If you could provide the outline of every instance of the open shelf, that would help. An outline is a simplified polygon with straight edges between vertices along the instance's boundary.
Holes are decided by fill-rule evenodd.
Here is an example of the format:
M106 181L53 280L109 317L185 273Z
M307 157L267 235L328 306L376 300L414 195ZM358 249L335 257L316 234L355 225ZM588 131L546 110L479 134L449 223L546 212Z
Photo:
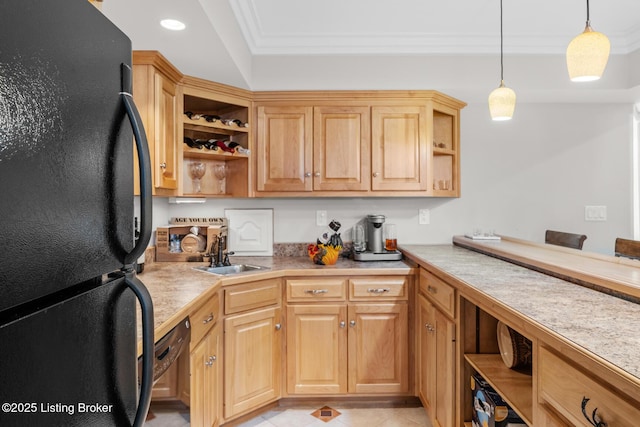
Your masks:
M532 376L509 368L504 363L500 354L465 354L465 359L470 366L478 372L528 425L532 426L533 412L533 396Z
M185 116L183 120L184 129L200 132L204 132L228 135L233 135L241 133L248 133L250 128L231 125L225 125L219 121L213 122L208 122L204 119L192 120Z
M193 148L185 146L183 148L183 154L184 158L193 158L214 160L229 161L247 159L249 158L249 156L238 152L233 153L225 152L221 150L214 151L205 148L201 149Z

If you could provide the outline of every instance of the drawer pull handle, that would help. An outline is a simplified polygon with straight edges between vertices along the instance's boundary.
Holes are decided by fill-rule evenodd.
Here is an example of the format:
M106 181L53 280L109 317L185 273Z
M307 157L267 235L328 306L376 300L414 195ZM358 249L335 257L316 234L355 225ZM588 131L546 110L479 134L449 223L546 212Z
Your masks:
M341 321L339 324L340 328L345 328L346 324L345 321Z
M315 295L317 294L321 294L328 293L328 290L326 289L311 289L303 291L306 293Z
M278 323L275 325L275 329L279 331L280 329L281 331L282 325L279 323Z
M585 418L589 423L595 427L607 427L607 423L603 422L597 414L597 407L592 411L591 417L587 414L586 409L587 404L590 399L584 396L581 404L582 412Z
M390 288L370 288L366 291L369 293L380 294L388 292L390 292Z
M428 284L427 289L430 293L435 294L437 293L437 288L434 287L430 285L429 286Z
M434 329L433 325L427 323L426 325L425 323L425 327L428 331L429 332L433 332L435 331L435 327Z
M208 317L203 320L202 323L205 324L210 323L214 318L214 314L212 313L210 313Z
M355 327L356 325L356 321L354 320L352 320L348 323L350 323L350 327Z

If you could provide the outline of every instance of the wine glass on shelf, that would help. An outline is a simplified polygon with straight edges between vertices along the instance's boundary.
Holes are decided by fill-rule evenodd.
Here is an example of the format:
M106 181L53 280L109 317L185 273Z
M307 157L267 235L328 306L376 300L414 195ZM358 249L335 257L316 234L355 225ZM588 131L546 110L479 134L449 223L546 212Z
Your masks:
M206 164L198 161L199 162L191 162L189 165L189 175L192 180L193 193L201 193L201 179L204 175L206 171Z
M219 163L214 166L213 173L218 180L218 184L219 194L225 194L225 187L227 171L227 167L226 163Z

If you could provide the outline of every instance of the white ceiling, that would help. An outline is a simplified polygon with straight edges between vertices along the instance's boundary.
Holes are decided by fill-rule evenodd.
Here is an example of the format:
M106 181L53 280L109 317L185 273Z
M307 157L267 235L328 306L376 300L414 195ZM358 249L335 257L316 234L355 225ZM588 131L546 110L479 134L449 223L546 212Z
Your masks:
M460 54L496 52L499 47L500 15L500 0L395 0L391 1L369 0L228 0L251 52L256 55L288 54L385 53L415 53ZM504 42L505 51L512 53L563 53L570 39L584 30L586 18L586 0L503 0ZM597 0L590 2L590 15L593 28L608 35L611 39L613 53L627 53L640 47L640 0ZM201 0L203 4L212 2Z
M235 86L257 90L296 88L311 88L327 77L326 67L352 66L342 74L350 76L359 72L364 88L386 88L393 83L402 88L422 88L463 91L465 74L452 76L459 83L450 88L447 75L451 62L464 57L484 71L467 85L482 94L496 84L496 68L500 46L500 0L198 0L103 0L102 12L131 38L134 49L160 51L183 73ZM551 70L552 79L541 75L538 70L527 71L527 58L551 58L553 68L561 64L567 43L584 29L586 18L586 0L504 0L504 51L510 79L517 85L519 76L528 84L532 92L569 90L581 96L584 91L557 82L566 81L565 70ZM640 64L634 65L640 57L640 0L590 0L591 23L594 30L605 33L611 40L612 54L619 57L601 86L616 93L637 86L635 75ZM383 78L393 72L394 54L398 60L398 67L417 63L443 67L440 79L417 77L412 81L402 81L402 74L394 74L395 82ZM179 19L187 25L186 31L173 32L160 27L159 21L165 18ZM377 79L357 68L369 63L378 56L379 75ZM342 77L339 84L335 81L323 83L325 88L340 88L341 82L356 89L360 80L351 81ZM304 83L293 83L304 73ZM313 74L319 63L326 68ZM541 84L530 86L537 77Z

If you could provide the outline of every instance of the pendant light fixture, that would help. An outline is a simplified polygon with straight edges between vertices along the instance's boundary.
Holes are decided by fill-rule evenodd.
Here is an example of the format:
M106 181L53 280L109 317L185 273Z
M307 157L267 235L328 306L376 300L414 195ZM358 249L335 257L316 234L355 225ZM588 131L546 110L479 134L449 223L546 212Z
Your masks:
M501 75L500 86L491 92L488 99L489 107L491 116L494 121L499 121L510 120L512 117L514 112L516 100L516 95L514 91L504 85L503 47L503 2L500 0L500 59Z
M574 38L567 47L566 55L567 67L571 81L582 82L599 80L603 73L607 63L610 51L610 43L606 35L593 30L590 25L589 6L589 0L586 0L587 8L587 15L586 26L584 32Z

